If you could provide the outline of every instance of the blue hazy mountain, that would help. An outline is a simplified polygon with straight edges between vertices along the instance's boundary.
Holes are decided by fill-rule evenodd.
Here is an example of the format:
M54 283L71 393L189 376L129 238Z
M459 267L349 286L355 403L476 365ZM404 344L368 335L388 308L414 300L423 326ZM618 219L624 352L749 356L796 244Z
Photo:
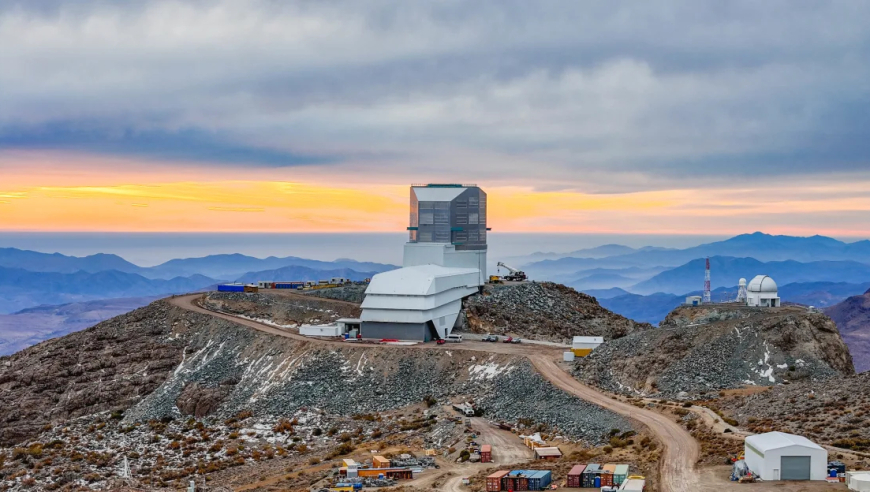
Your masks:
M599 300L606 299L610 299L616 297L630 294L630 293L620 288L611 288L607 289L593 289L581 290L581 292L594 297Z
M0 267L11 268L17 268L35 272L74 273L80 271L92 273L111 270L128 273L140 273L144 270L135 264L131 263L116 255L110 254L98 254L82 257L69 256L58 253L51 254L13 248L0 248Z
M329 271L347 269L357 272L381 272L398 268L394 265L366 262L360 262L349 259L341 259L333 261L323 261L292 257L279 258L274 256L262 259L240 254L226 254L222 255L212 255L199 258L175 259L148 269L142 274L151 278L169 278L197 274L204 275L214 278L235 279L249 272L262 272L276 270L286 267L302 267L312 270L318 270ZM287 277L288 280L317 280Z
M634 266L648 267L657 265L678 266L695 259L711 256L751 257L763 262L793 260L801 262L832 261L853 261L870 263L870 241L866 240L848 243L824 236L805 237L772 235L757 232L739 235L726 240L708 243L685 249L642 249L628 254L598 258L591 258L569 254L559 259L550 259L524 264L524 270L538 277L549 275L563 274L596 268L624 268Z
M361 272L348 268L344 268L328 270L319 270L301 266L289 266L282 268L257 272L249 272L236 279L237 282L250 283L255 283L261 280L284 281L310 281L328 280L333 277L338 277L347 278L354 281L361 281L366 278L370 278L378 272Z
M149 279L140 275L112 270L93 273L79 271L74 273L34 272L18 268L0 268L0 313L9 313L40 305L55 305L101 299L166 295L194 291L206 288L215 284L215 279L199 275L169 279Z
M753 258L741 258L714 256L710 258L711 268L711 288L735 286L740 278L746 278L748 282L756 275L763 274L771 276L779 285L798 282L831 282L860 283L870 280L870 265L853 261L817 261L804 263L792 260L763 262ZM696 290L703 286L705 258L698 258L678 267L660 273L627 289L632 293L645 294L660 292L676 294Z

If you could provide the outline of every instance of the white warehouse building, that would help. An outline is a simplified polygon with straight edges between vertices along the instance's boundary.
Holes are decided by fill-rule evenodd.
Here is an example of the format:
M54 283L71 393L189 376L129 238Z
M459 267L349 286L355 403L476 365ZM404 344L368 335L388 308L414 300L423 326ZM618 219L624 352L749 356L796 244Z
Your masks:
M780 307L780 299L778 296L778 287L772 278L766 275L758 275L749 282L747 287L746 298L746 302L747 306L764 307Z
M772 432L745 437L745 460L750 470L762 479L767 481L788 480L825 480L827 472L828 454L825 449L804 437L780 432Z
M487 231L486 212L487 208L486 193L475 185L444 184L412 185L410 191L409 238L404 248L403 268L375 275L368 286L363 304L361 332L364 338L411 340L425 341L447 337L457 323L462 307L462 299L479 292L486 280Z
M367 289L365 298L362 304L362 330L364 338L378 338L427 341L439 338L446 338L457 322L462 306L462 299L478 292L478 269L451 268L434 265L421 265L403 268L375 275Z

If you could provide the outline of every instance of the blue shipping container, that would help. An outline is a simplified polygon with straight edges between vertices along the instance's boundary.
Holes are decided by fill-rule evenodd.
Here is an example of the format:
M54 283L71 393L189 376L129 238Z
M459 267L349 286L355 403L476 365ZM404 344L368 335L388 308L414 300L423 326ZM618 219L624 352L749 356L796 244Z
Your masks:
M218 292L244 292L244 285L222 284L218 286Z
M539 491L546 490L549 486L551 482L551 471L528 471L529 475L529 491Z

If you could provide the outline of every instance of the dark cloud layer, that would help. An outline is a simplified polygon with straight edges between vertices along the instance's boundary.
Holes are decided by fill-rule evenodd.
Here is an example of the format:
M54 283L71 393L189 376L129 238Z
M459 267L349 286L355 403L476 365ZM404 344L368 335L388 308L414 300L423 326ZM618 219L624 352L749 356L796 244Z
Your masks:
M870 96L870 30L866 29L870 3L849 1L813 2L782 1L542 2L476 0L433 2L337 1L297 2L0 2L0 148L64 148L114 154L267 166L347 163L346 172L371 155L390 156L360 170L388 175L429 173L436 159L444 174L526 180L543 188L570 187L592 191L662 187L691 175L699 179L865 172L868 168Z

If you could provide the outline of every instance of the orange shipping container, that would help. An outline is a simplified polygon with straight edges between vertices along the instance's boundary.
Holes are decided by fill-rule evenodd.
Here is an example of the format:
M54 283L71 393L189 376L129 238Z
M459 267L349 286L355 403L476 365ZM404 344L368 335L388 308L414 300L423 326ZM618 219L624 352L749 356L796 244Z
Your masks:
M601 486L613 486L613 479L616 468L616 464L606 464L602 467L600 476L601 478Z
M509 471L499 471L487 477L486 482L486 488L487 492L499 492L502 487L502 480L507 474L508 476Z

